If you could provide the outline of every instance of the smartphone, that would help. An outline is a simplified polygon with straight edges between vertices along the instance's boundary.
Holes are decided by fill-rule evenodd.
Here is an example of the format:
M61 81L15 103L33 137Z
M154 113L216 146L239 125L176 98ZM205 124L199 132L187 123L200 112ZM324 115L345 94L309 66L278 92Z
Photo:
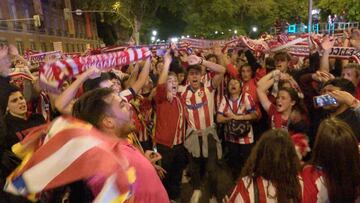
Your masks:
M165 55L167 50L165 49L157 49L156 51L156 55L160 57L164 56Z
M327 94L323 95L317 96L313 98L314 106L317 108L333 105L338 105L338 103L335 98Z

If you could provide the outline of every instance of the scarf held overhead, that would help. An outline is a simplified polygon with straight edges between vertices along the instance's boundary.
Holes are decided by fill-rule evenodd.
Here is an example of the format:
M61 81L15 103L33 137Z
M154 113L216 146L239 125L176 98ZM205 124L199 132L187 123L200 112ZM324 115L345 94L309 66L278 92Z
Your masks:
M52 92L58 92L61 86L65 79L73 77L85 71L91 67L95 67L100 69L105 70L113 68L117 66L127 65L132 62L141 60L147 57L151 54L148 48L142 48L140 49L129 49L125 51L114 52L102 54L73 58L66 59L44 64L40 67L39 74L40 80L40 84L42 88Z

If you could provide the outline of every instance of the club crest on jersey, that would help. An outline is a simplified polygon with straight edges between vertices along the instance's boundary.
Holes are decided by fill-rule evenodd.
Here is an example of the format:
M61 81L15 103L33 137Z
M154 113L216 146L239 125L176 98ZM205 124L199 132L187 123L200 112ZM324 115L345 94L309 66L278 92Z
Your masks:
M204 96L204 92L205 91L201 90L198 92L198 96L202 98Z

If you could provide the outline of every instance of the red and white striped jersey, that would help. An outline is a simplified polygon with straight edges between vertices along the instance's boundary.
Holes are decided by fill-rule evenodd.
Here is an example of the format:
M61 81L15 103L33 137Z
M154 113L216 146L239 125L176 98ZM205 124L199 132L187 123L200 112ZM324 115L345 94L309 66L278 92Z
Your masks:
M225 96L222 100L218 109L218 114L222 114L223 115L227 112L232 112L235 114L239 115L243 115L248 114L252 112L256 112L256 107L255 103L249 93L244 93L237 99L233 101ZM235 138L229 135L225 134L225 140L233 143L242 144L249 144L254 142L254 136L252 126L251 129L247 136L240 138Z
M188 84L185 88L181 88L180 93L182 101L185 105L187 112L187 118L189 126L188 127L200 130L206 129L214 124L214 100L215 90L212 86L210 82L202 86L202 87L195 91Z
M220 105L222 99L223 99L225 92L227 82L226 84L226 82L228 78L223 78L219 86L217 87L216 88L214 101L215 103L215 110L214 114L216 114L216 110ZM209 72L201 77L201 82L207 86L211 85L211 82L212 78L217 74L214 72Z
M302 202L304 203L309 202L320 203L325 202L329 202L327 189L325 185L325 181L323 176L324 174L321 169L310 165L309 165L303 168L302 175L301 173L304 183L304 190Z
M242 177L238 182L232 193L228 202L229 203L255 203L254 181L249 182L251 181L250 177ZM259 203L275 203L277 202L276 193L276 189L274 185L269 181L261 177L257 177L256 180L256 185L258 189L258 197ZM300 178L300 184L303 188L303 184Z

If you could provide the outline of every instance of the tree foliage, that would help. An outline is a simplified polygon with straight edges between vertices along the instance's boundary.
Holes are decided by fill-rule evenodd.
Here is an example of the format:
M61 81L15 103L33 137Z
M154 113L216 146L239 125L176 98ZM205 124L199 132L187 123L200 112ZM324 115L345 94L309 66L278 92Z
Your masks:
M319 9L325 10L329 12L328 14L334 14L341 15L343 11L345 11L347 16L348 20L355 21L360 21L360 1L358 0L319 0L318 5Z
M181 35L197 35L197 37L214 38L223 38L231 36L236 29L238 34L248 34L252 26L257 26L260 32L269 30L277 19L284 20L290 23L294 23L296 18L300 17L303 23L307 23L308 7L308 0L174 0L170 1L166 0L108 0L104 1L94 0L75 0L76 4L85 9L93 9L114 10L114 5L118 4L116 10L117 14L106 15L106 22L120 23L130 37L132 33L140 32L140 36L143 40L149 39L151 29L157 29L161 37L168 37L174 34ZM360 21L360 0L314 0L314 8L318 8L322 9L323 15L328 15L328 13L339 14L345 9L348 19L354 21ZM174 33L170 33L172 29ZM216 35L214 31L218 31Z

